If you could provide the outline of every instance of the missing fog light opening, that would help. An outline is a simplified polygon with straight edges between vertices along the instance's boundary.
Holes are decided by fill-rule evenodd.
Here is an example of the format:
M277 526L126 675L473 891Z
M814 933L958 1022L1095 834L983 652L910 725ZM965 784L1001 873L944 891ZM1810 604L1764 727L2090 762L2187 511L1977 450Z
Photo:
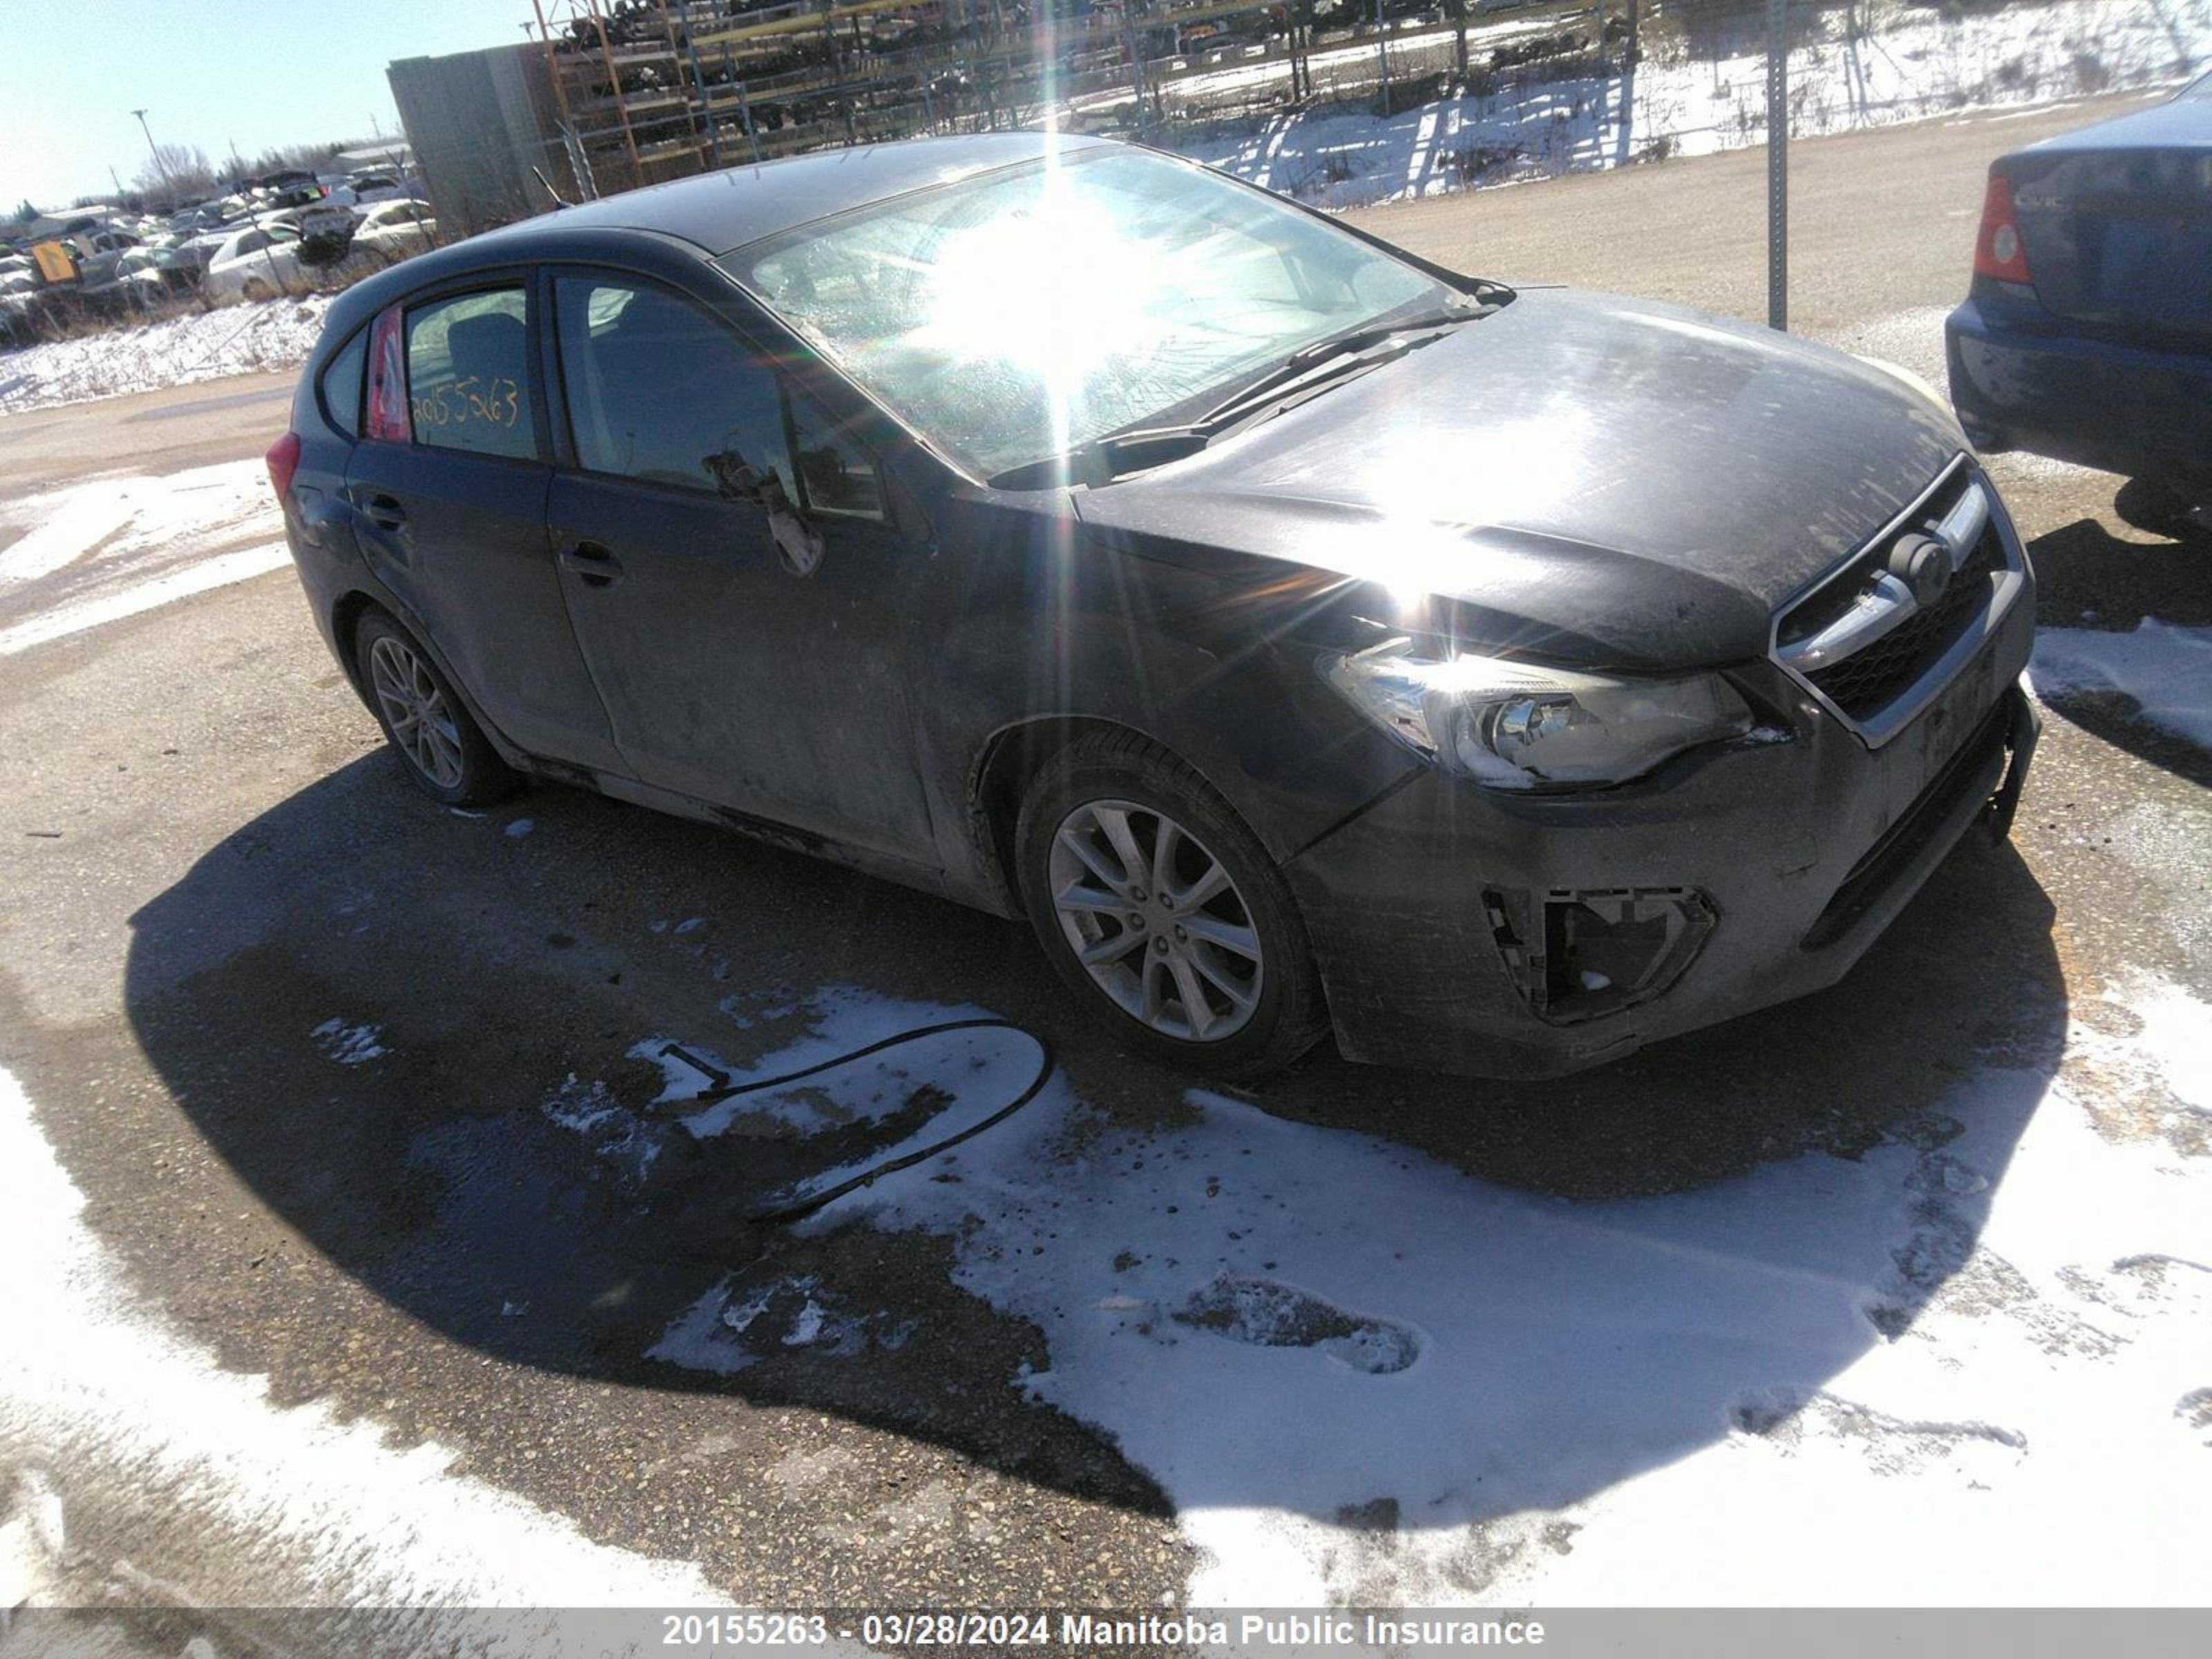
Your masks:
M1483 896L1488 921L1508 969L1533 1012L1553 1024L1576 1024L1615 1013L1662 994L1674 983L1692 960L1716 922L1716 912L1705 895L1691 888L1621 888L1600 890L1557 890L1538 896L1490 889Z

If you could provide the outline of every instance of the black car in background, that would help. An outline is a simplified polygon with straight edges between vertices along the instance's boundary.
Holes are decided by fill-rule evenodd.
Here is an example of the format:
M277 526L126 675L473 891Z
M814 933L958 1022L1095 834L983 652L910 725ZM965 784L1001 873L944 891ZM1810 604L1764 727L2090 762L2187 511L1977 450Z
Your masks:
M2128 476L2136 514L2179 522L2192 507L2212 505L2212 75L2165 103L2002 155L1990 170L1969 298L1947 320L1951 397L1969 435L1984 451L2021 449Z
M1465 278L1188 161L1117 144L1013 134L853 148L605 198L422 256L336 300L270 465L314 618L419 786L441 802L483 802L533 774L713 821L1029 921L1073 992L1139 1049L1192 1068L1246 1076L1288 1062L1326 1030L1351 1058L1516 1076L1565 1072L1833 981L1856 959L1973 821L2008 822L2034 731L2017 681L2030 653L2032 580L2018 539L1949 413L1896 373L1765 331L1661 305Z

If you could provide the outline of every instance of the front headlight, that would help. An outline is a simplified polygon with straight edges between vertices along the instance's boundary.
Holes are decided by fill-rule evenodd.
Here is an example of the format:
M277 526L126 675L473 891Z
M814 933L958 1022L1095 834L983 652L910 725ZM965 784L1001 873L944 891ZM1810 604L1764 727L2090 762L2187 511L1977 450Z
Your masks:
M1509 788L1585 787L1629 781L1690 747L1745 735L1753 726L1751 710L1727 682L1711 673L1632 680L1466 654L1436 660L1414 655L1410 640L1398 639L1359 653L1326 659L1322 667L1328 683L1382 728L1447 769L1489 787Z

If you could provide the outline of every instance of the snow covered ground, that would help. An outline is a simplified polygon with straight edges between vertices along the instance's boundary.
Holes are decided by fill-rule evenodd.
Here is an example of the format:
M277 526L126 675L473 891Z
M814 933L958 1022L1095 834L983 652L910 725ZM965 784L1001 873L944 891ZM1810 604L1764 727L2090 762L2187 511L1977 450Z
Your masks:
M1812 1154L1683 1195L1593 1204L1544 1199L1483 1182L1390 1143L1281 1120L1226 1096L1193 1091L1185 1121L1150 1133L1117 1127L1060 1083L980 1139L836 1202L807 1225L929 1231L953 1241L960 1285L1045 1333L1050 1361L1022 1386L1103 1432L1164 1486L1202 1562L1189 1590L1200 1605L1506 1601L1558 1605L2158 1603L2196 1599L2212 1534L2212 1189L2202 1152L2212 1124L2212 1006L2148 981L2083 992L2059 1078L1994 1058L1893 1140L1856 1159ZM733 1373L780 1347L856 1358L902 1344L909 1331L805 1276L764 1284L726 1279L671 1322L654 1357ZM877 1059L810 1078L800 1101L772 1096L650 1122L571 1078L545 1109L636 1180L641 1136L766 1134L881 1116L887 1066ZM897 1056L896 1099L931 1081L951 1098L946 1124L1003 1098L1031 1056L1019 1036L981 1031ZM757 1062L754 1075L785 1071L961 1011L913 1006L842 988L808 1004L809 1036ZM700 1082L653 1038L674 1100Z
M1255 183L1334 210L1626 164L1656 155L1701 155L1765 142L1765 93L1763 40L1750 35L1728 54L1710 59L1655 35L1631 77L1554 82L1442 100L1382 118L1361 105L1325 104L1178 146L1187 154ZM1984 107L2045 104L2092 93L2175 83L2212 58L2212 0L2021 0L2021 3L1948 17L1928 8L1875 4L1864 37L1849 39L1840 6L1823 17L1828 35L1791 53L1792 134L1809 136ZM1244 78L1286 74L1279 64L1224 71Z
M469 1607L695 1605L715 1599L695 1568L650 1560L586 1540L571 1523L450 1468L454 1455L434 1443L395 1450L374 1423L340 1421L319 1404L281 1410L268 1400L262 1380L223 1370L210 1348L179 1334L141 1302L83 1220L84 1202L38 1128L30 1103L12 1076L0 1070L0 1212L9 1218L9 1249L0 1260L0 1303L19 1335L0 1349L0 1455L21 1473L12 1491L0 1491L0 1618L21 1605L96 1605L100 1579L118 1575L139 1600L189 1607ZM138 1584L125 1564L100 1559L73 1510L116 1499L179 1542L166 1559L224 1565L234 1577ZM557 1651L562 1631L550 1622L507 1646L489 1629L471 1651Z
M15 499L0 506L0 657L278 568L289 561L279 512L264 463L249 459L163 475L117 474Z
M0 415L294 366L304 359L320 331L329 299L320 295L301 299L281 299L191 313L146 325L0 352Z
M2126 633L2085 629L2042 629L2037 635L2030 677L2039 696L2051 700L2084 693L2118 693L2136 701L2140 719L2208 750L2212 750L2212 629L2183 627L2146 616L2134 630Z

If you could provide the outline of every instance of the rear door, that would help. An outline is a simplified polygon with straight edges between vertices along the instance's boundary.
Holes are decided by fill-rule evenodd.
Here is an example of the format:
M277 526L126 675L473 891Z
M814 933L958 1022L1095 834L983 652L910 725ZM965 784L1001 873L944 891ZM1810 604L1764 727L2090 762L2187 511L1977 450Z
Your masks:
M920 536L896 527L882 470L854 432L804 395L724 318L700 301L637 274L556 268L549 283L560 372L563 463L551 487L547 518L575 626L623 754L640 779L704 801L891 857L935 864L909 717L909 602L925 554ZM767 479L798 512L784 514L783 541L757 485Z
M356 536L370 568L400 601L493 724L529 753L597 769L622 770L606 717L572 630L545 531L544 511L552 471L545 450L545 398L537 374L528 282L519 275L394 306L372 324L365 428L347 469L347 494Z

